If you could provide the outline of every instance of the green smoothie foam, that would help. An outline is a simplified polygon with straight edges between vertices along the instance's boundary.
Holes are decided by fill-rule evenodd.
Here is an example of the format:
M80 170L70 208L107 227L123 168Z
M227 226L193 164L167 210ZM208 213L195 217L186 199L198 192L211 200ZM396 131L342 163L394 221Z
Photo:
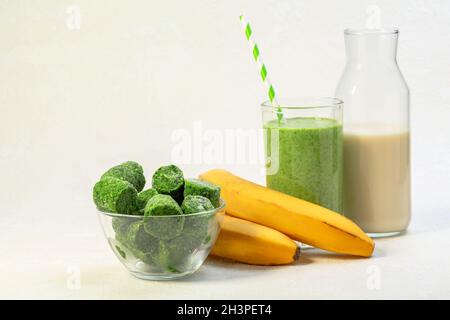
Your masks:
M266 154L272 168L276 167L276 143L271 142L278 135L279 142L278 147L279 154L278 169L274 173L266 175L266 182L268 187L295 197L315 203L337 212L342 212L342 175L343 169L342 136L342 125L333 119L323 118L296 117L287 119L282 124L277 120L269 121L264 125L266 137Z

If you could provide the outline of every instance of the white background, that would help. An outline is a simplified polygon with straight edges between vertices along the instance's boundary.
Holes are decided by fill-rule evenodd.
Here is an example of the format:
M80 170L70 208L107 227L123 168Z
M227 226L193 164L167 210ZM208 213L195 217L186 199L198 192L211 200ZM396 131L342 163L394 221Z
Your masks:
M105 1L37 1L0 0L0 228L0 297L79 298L357 298L450 297L450 284L448 247L450 243L450 199L448 186L450 182L450 1L362 1L358 0L246 1ZM180 128L191 130L195 121L201 120L204 128L260 128L259 103L265 99L264 91L237 18L244 12L251 22L263 57L279 96L300 97L306 95L332 96L345 62L343 28L362 27L378 18L383 27L400 27L398 62L411 90L413 201L413 219L409 233L402 237L379 241L374 258L367 260L346 259L313 251L305 254L303 262L290 267L266 268L239 265L211 258L192 279L170 283L154 283L137 280L128 275L110 251L102 235L91 199L91 188L103 170L121 161L134 160L141 162L148 174L162 164L171 162L172 132ZM211 167L226 167L245 177L263 182L256 165L191 164L183 166L187 176L194 176ZM367 282L374 270L380 273L381 285L373 289ZM80 287L69 284L80 272ZM72 20L78 9L80 13L80 25Z

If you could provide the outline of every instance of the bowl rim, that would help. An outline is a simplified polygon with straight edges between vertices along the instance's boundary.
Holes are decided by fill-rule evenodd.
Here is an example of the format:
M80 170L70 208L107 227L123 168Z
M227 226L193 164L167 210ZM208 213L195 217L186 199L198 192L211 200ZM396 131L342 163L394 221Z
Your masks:
M224 210L226 206L226 202L221 198L220 199L219 207L215 208L211 210L190 214L174 215L169 215L151 216L137 215L123 214L106 211L102 210L97 207L97 209L98 213L104 215L112 217L125 218L143 218L147 219L156 218L174 218L182 216L184 217L201 216L206 216L211 215Z

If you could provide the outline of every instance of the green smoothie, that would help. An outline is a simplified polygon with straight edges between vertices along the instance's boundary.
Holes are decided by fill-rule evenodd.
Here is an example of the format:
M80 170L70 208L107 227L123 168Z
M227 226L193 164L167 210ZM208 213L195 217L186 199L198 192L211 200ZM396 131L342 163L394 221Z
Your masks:
M276 120L269 121L264 125L265 131L266 164L267 170L266 181L269 188L318 204L337 212L342 212L342 174L343 170L342 135L342 125L333 119L323 118L296 117L286 119L284 123L280 123Z

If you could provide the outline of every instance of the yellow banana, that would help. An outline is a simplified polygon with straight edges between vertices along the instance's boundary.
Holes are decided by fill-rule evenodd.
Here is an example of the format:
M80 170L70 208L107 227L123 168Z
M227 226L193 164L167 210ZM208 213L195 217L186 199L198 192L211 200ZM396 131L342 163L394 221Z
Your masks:
M294 239L318 248L334 252L367 257L371 256L374 248L374 242L354 223L342 215L317 205L273 190L240 178L224 170L212 170L200 175L200 179L219 185L222 189L221 194L227 203L226 212L233 216L267 226L283 233Z
M300 253L300 249L295 242L285 235L273 229L248 221L225 215L221 224L221 231L211 253L213 255L228 258L233 260L250 264L261 265L275 265L288 264L298 259Z

